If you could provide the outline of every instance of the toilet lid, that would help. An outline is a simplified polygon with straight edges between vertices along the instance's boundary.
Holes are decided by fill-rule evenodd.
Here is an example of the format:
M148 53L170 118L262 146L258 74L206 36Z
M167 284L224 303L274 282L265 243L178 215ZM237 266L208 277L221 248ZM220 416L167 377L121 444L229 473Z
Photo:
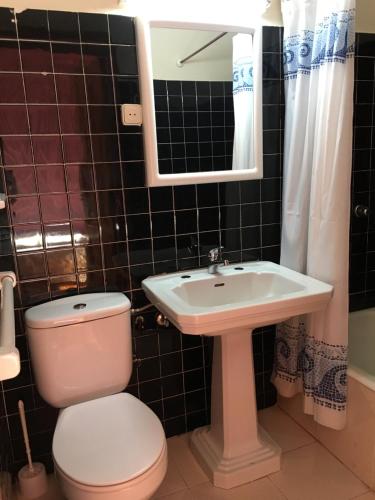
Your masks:
M150 409L135 397L126 393L121 393L71 406L61 411L58 420L53 439L53 456L58 467L68 476L79 483L95 486L106 486L118 484L133 479L146 471L156 462L162 451L165 443L165 435L160 421Z

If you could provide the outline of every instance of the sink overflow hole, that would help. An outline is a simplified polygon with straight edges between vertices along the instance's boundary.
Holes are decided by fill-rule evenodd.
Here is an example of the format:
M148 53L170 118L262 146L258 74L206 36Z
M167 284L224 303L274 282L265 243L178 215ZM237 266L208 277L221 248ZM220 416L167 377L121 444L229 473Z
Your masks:
M233 269L238 270L244 270L244 268L242 267L236 267Z
M182 278L180 279L184 279L191 278L191 276L189 275L184 275L180 277Z
M214 287L221 287L225 285L225 283L217 283L219 284L215 284Z

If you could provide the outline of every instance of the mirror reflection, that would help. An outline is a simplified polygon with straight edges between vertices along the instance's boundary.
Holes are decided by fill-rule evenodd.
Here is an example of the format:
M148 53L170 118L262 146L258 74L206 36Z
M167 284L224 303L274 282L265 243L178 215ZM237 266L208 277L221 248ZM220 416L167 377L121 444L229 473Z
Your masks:
M157 28L152 27L151 32L152 61L158 154L159 174L208 172L213 171L245 170L254 168L254 135L253 50L253 35L243 33L204 31L185 29Z

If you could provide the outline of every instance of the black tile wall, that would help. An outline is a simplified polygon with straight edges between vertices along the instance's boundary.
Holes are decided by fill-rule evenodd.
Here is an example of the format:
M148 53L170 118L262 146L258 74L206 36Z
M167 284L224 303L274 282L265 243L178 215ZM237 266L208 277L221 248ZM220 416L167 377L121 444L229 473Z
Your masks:
M178 81L154 80L154 87L159 167L160 172L165 174L174 173L199 172L217 170L228 170L232 168L232 159L234 128L234 119L232 82L218 81ZM279 129L280 122L276 125Z
M148 275L207 265L207 251L222 243L229 261L259 259L279 260L283 103L283 84L280 78L280 28L264 28L264 123L268 125L264 135L264 179L246 182L153 188L145 188L141 129L121 126L119 103L139 101L133 20L127 17L27 10L18 16L17 24L10 9L0 8L0 117L1 163L0 189L8 195L8 209L0 212L0 270L15 270L18 282L15 292L18 347L21 351L22 369L20 376L0 385L0 442L8 451L1 450L2 462L16 470L25 460L17 413L17 399L24 399L35 458L50 465L50 451L57 410L48 406L38 394L33 377L24 329L23 311L35 304L72 294L101 291L120 291L127 294L136 308L146 303L140 282ZM168 436L192 429L209 421L210 377L212 342L207 338L182 336L173 326L163 329L156 326L155 311L144 315L144 329L133 328L133 346L136 359L131 381L127 389L148 404L160 416ZM275 403L275 392L269 381L273 355L273 328L254 332L253 339L256 364L257 399L259 408Z
M352 211L350 246L350 305L352 310L375 306L375 173L374 169L375 163L375 73L375 34L356 34L355 82L355 95L353 142L352 204L353 210L356 205L368 206L371 214L367 217L357 218Z

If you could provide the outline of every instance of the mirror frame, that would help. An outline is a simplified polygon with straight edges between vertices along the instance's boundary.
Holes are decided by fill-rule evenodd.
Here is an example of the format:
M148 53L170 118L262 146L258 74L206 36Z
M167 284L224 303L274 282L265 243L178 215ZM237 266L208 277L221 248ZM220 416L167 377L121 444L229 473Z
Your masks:
M164 20L154 20L141 17L136 17L135 21L138 63L140 84L140 94L143 111L143 140L146 171L146 183L148 187L161 186L195 184L215 182L223 182L258 179L263 177L263 137L262 114L262 26L229 25L177 20L172 19ZM207 172L168 174L160 174L158 166L158 147L157 143L153 80L151 42L151 31L153 27L211 31L243 33L252 34L254 38L253 80L254 84L254 151L255 164L254 168L243 170L227 170Z

